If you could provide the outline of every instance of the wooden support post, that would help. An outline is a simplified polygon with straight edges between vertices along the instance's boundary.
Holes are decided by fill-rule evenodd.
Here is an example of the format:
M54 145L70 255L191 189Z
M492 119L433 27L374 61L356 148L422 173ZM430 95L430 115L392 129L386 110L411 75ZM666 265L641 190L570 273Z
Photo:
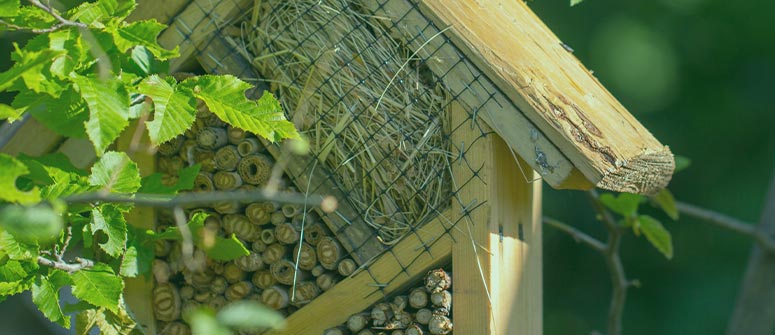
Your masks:
M62 142L62 137L55 133L33 118L29 118L9 141L1 148L2 152L10 155L15 156L21 153L31 156L38 156L49 153L57 147Z

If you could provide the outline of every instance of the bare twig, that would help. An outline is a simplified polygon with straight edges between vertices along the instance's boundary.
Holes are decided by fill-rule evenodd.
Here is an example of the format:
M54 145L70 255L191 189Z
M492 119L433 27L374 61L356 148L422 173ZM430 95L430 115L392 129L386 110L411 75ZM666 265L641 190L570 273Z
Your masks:
M768 236L763 232L758 229L756 225L744 222L735 218L719 213L682 202L675 202L680 213L690 216L749 237L751 238L764 250L771 253L775 253L775 239Z
M40 255L37 259L37 263L42 266L50 267L72 273L83 269L90 268L94 266L94 262L90 260L81 258L77 258L75 259L77 263L68 263L64 261L58 260L51 260Z
M566 233L572 237L577 243L581 243L585 244L595 250L602 253L606 251L606 245L593 237L569 225L552 218L548 217L543 217L543 223L547 224L557 229Z
M174 207L173 210L174 220L178 228L182 238L181 252L184 263L189 269L193 269L196 267L193 261L194 246L193 235L187 224L185 212L182 207Z
M64 26L68 26L82 28L88 28L88 25L79 22L71 21L66 19L60 15L51 7L45 5L38 0L28 0L32 5L41 9L46 12L52 16L60 22L60 27Z

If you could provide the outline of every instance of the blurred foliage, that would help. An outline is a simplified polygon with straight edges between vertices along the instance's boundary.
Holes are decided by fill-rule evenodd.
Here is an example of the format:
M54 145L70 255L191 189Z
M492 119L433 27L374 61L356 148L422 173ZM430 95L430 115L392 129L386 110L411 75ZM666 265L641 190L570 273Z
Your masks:
M752 222L757 222L775 160L775 111L769 101L775 91L775 32L771 17L775 10L775 1L736 2L717 0L670 0L644 1L587 0L571 8L567 1L536 0L528 3L561 40L575 49L575 54L652 133L675 152L692 159L692 167L675 176L669 187L677 199L693 203ZM630 290L624 318L624 333L629 335L652 334L723 334L730 317L751 245L749 240L718 228L684 218L675 223L658 210L643 206L644 213L660 219L672 234L674 257L669 262L642 238L625 237L622 254L629 278L638 278L643 286ZM582 334L604 329L610 293L610 282L605 266L597 253L576 243L561 232L546 227L544 248L545 270L545 333L549 335ZM552 190L546 187L544 203L546 214L601 237L604 233L584 193Z

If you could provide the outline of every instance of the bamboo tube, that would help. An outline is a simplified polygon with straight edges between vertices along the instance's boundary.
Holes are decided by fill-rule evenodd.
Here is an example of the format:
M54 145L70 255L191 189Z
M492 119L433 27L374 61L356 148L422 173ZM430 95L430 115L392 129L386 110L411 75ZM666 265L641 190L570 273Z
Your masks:
M197 309L203 305L199 302L194 300L190 300L183 302L181 308L181 315L187 315L193 311Z
M330 328L325 330L323 334L324 335L347 335L347 333L342 328L336 327L334 328Z
M185 324L181 322L175 321L176 322L171 322L165 325L158 334L169 335L191 335L191 331L189 327Z
M192 139L184 141L181 147L178 155L182 160L190 165L195 164L194 157L194 152L196 151L197 145L196 141Z
M178 172L184 168L186 164L183 159L178 156L162 156L158 158L157 169L160 172L173 175L177 175Z
M277 281L269 270L261 270L254 273L251 279L252 283L257 287L261 289L267 289L271 287L277 283Z
M395 329L397 330L393 330L390 334L391 335L405 335L405 334L404 330L400 329Z
M267 264L273 264L281 260L285 255L287 251L286 247L278 243L274 243L267 246L266 250L262 254L262 260Z
M204 149L213 150L220 148L228 143L228 137L226 131L226 129L213 127L207 127L202 129L197 133L196 137L196 141L199 146Z
M292 244L296 242L300 237L299 233L296 230L292 225L288 223L284 223L275 227L275 237L279 243L286 244Z
M451 320L445 316L441 315L433 315L428 323L428 327L430 334L438 335L448 334L452 331L453 327Z
M431 302L435 307L446 309L448 312L451 308L452 300L452 295L449 291L445 290L443 291L435 292L431 294Z
M212 292L204 290L197 290L194 295L194 300L200 303L206 303L216 295L212 293Z
M372 330L368 329L364 329L357 333L357 335L375 335L375 334Z
M296 277L297 282L304 279L304 272L300 271L295 274L295 267L294 263L289 260L284 259L273 263L270 266L270 271L277 281L282 284L288 285L292 285L294 281L294 274Z
M221 129L225 129L227 128L227 124L216 115L208 110L208 112L202 119L207 127L209 127Z
M208 217L205 219L204 224L204 228L214 232L218 232L221 230L222 226L222 218L220 214L214 213L209 213Z
M247 134L243 129L237 127L229 126L227 128L227 132L228 142L236 146L237 145L246 138Z
M405 335L424 335L424 333L421 327L415 324L410 326L405 330Z
M301 213L301 208L299 205L295 204L283 204L281 207L281 211L283 215L287 218L291 218Z
M240 157L236 146L232 145L227 145L217 150L215 154L215 162L216 166L219 170L228 171L234 171L239 163Z
M181 300L192 300L195 292L195 289L191 286L187 285L183 285L179 290L179 293Z
M224 295L228 301L233 301L240 300L248 296L253 290L253 283L246 281L240 281L229 286L226 291Z
M301 251L299 254L299 245L297 244L294 248L292 255L291 254L292 259L296 260L298 255L298 265L299 269L305 270L309 271L314 269L317 264L317 256L314 248L306 243L301 243Z
M262 292L262 303L268 307L277 310L287 307L289 303L289 296L287 290L281 287L277 286L273 286L266 289Z
M233 262L229 262L224 265L223 279L224 277L228 283L235 283L241 281L246 278L246 273L235 264Z
M408 296L404 295L399 295L394 298L391 307L394 311L401 310L405 310L408 305Z
M245 214L252 223L258 225L262 225L266 224L270 222L271 214L274 210L274 204L267 202L250 203L245 209Z
M225 266L224 262L212 259L213 258L207 258L206 263L206 267L216 275L222 275L224 271L224 266Z
M260 236L260 240L267 245L269 245L273 244L277 241L275 235L275 233L273 229L265 229L261 231Z
M246 272L253 272L263 268L264 264L260 254L253 252L252 251L249 255L238 258L234 262L237 267Z
M152 272L153 276L157 283L161 284L165 284L169 282L169 279L172 273L168 263L160 259L154 259L152 263Z
M192 286L196 289L203 289L208 287L214 278L214 274L208 269L192 270L187 268L183 270L184 279L186 283Z
M342 252L341 246L339 244L334 238L330 237L323 237L316 247L317 251L317 256L321 265L325 268L329 270L335 269L340 258L341 258Z
M238 144L237 148L240 155L244 157L247 156L258 153L262 147L258 139L254 137L250 137L245 139Z
M258 239L260 232L259 227L252 224L245 215L239 214L228 214L223 216L222 221L223 230L228 234L235 234L240 239L246 241L254 241Z
M290 218L290 224L298 230L301 230L302 225L312 224L312 222L309 217L305 219L305 215L303 214L298 214Z
M347 328L352 332L357 332L367 327L369 322L367 315L363 313L355 314L350 316L347 320Z
M154 255L157 257L163 257L168 256L172 248L171 243L168 241L159 239L154 242Z
M242 181L240 176L238 173L225 171L218 171L213 176L213 180L215 188L221 190L232 190L237 188L242 185Z
M167 141L163 143L159 144L157 151L160 155L165 156L171 156L175 155L179 153L182 146L183 146L184 140L180 135Z
M407 327L413 323L413 319L412 315L408 312L404 310L394 310L394 314L393 319L389 324L390 327L396 328L400 328L402 329Z
M318 264L311 270L311 274L316 277L323 275L325 272L326 274L326 269L322 267L322 266Z
M176 287L168 283L166 284L158 284L153 290L153 298L154 314L157 320L164 321L176 321L180 316L181 301Z
M319 275L316 279L316 283L321 290L326 291L333 287L336 283L336 278L334 274L330 273L326 273Z
M216 171L215 160L215 153L211 150L206 150L196 149L193 155L194 163L198 163L201 164L200 171L208 172L212 172Z
M228 302L228 301L225 297L221 295L218 295L207 301L207 305L214 310L217 311L221 310Z
M241 159L237 167L237 170L244 182L255 185L262 185L266 183L272 171L272 161L267 156L260 154L251 154L253 155L246 156Z
M377 303L372 309L370 314L373 326L383 326L394 316L393 312L388 304L384 303Z
M217 277L215 278L214 278L209 287L211 292L215 294L220 295L224 293L228 287L229 285L228 281L223 277Z
M346 277L352 274L357 268L357 266L355 262L350 258L345 258L340 261L337 267L338 271L342 276Z
M432 311L430 309L424 308L420 308L415 314L415 321L420 324L427 325L433 315Z
M252 242L251 247L252 251L258 253L262 253L266 250L267 244L265 243L260 239L259 240ZM259 234L261 235L263 232L263 231Z
M433 293L438 292L449 289L451 286L451 276L447 272L442 269L436 269L428 272L425 278L425 287L428 292Z
M295 294L292 294L293 299L291 302L295 307L300 307L310 302L314 299L320 294L321 290L314 282L306 281L302 281L296 285Z
M326 235L324 227L320 223L316 223L311 225L307 225L305 228L304 240L312 246L316 246L322 238Z
M420 288L415 288L410 291L408 298L409 304L412 308L419 309L423 308L427 306L429 301L429 297L424 287Z
M240 210L240 204L237 202L232 202L227 201L223 202L219 202L213 203L212 208L217 212L221 214L234 214L239 212Z
M211 173L205 172L199 172L195 178L194 183L193 191L198 192L210 192L214 190L214 186Z
M286 218L282 213L282 212L277 211L279 212L274 212L271 214L270 221L273 225L278 225L282 224L286 222Z

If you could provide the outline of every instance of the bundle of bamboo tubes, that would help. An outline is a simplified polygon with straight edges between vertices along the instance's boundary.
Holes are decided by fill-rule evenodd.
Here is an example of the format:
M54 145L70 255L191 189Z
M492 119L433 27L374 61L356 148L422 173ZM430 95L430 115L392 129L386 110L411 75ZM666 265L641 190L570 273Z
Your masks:
M256 300L286 315L290 314L336 284L340 279L353 273L357 267L314 211L295 205L260 202L246 204L228 202L186 210L189 217L200 211L209 214L204 224L204 233L213 236L237 236L250 250L250 254L234 261L222 262L208 258L202 250L195 250L187 260L182 250L182 242L161 240L154 247L153 273L156 285L153 291L154 311L160 333L183 335L191 333L182 316L187 310L204 304L216 310L233 301L248 299ZM158 170L164 174L163 183L176 183L178 170L199 162L202 167L195 181L194 192L239 190L265 187L272 172L274 161L255 136L222 123L201 105L194 128L183 135L161 145L158 152ZM157 227L160 231L176 224L172 213L160 212ZM280 182L280 191L296 191L284 176Z
M395 296L392 300L378 303L364 312L351 315L345 324L326 330L323 335L403 335L452 334L453 327L450 317L452 308L451 279L451 274L443 269L435 269L428 272L422 283L406 291Z

